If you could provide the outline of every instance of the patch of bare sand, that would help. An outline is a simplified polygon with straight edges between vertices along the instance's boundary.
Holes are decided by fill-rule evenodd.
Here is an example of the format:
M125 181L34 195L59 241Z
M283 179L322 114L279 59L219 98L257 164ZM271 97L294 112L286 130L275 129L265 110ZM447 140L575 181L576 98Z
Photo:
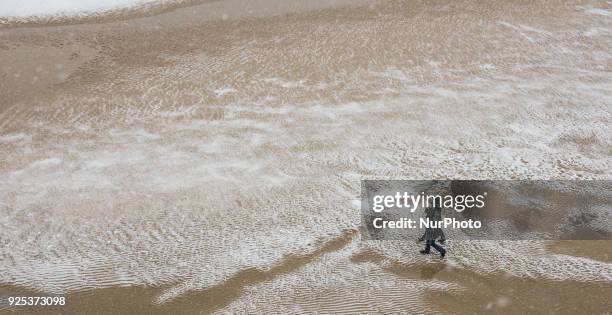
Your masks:
M612 241L606 240L564 240L562 241L557 241L550 244L547 248L550 252L567 255L587 258L608 263L612 263Z
M18 42L9 46L8 44L0 50L0 78L0 93L2 97L0 104L0 112L9 104L25 101L34 96L49 94L54 86L65 81L76 72L80 70L83 65L96 57L98 53L97 49L68 38L57 42L48 39L30 42Z

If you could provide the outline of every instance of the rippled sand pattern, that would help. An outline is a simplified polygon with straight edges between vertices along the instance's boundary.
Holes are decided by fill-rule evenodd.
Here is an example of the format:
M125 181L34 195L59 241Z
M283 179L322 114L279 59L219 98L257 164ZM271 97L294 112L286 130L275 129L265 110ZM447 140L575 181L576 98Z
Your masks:
M410 242L363 242L355 231L359 223L359 180L365 178L421 179L438 178L509 179L521 178L611 179L612 167L612 6L607 1L493 1L383 1L349 6L297 10L279 15L250 16L199 20L189 7L152 17L95 24L0 29L0 283L10 287L70 295L76 313L130 305L122 296L135 296L145 312L313 312L330 313L431 311L465 313L500 309L573 313L570 304L598 314L610 309L612 265L602 252L609 252L609 242L567 245L580 248L599 247L600 252L561 250L546 242L451 242L447 262L416 255L419 246ZM541 286L544 295L595 293L583 300L566 297L549 309L524 293ZM122 302L92 306L95 292ZM486 294L474 295L472 291L487 288Z

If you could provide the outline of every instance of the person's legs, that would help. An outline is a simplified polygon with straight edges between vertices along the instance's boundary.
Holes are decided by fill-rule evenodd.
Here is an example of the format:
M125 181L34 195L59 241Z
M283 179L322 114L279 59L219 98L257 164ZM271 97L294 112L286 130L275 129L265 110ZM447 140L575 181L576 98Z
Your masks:
M435 240L430 240L432 241L428 241L429 245L430 245L436 249L441 255L441 257L444 257L446 253L446 250L440 246L436 244Z
M444 249L439 245L435 243L437 242L435 240L431 240L430 243L431 246L439 252L440 252Z

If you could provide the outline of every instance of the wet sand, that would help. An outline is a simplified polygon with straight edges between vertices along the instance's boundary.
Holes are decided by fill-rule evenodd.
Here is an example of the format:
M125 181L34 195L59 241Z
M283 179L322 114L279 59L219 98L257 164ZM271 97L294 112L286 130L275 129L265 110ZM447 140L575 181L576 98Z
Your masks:
M37 311L47 313L275 313L437 312L444 313L607 313L612 307L609 300L612 275L609 241L450 243L447 261L417 255L419 247L412 242L363 242L355 231L359 223L359 180L363 178L473 178L610 179L612 167L612 74L611 6L605 1L538 1L529 3L464 1L366 1L349 4L341 1L287 2L282 6L271 0L250 7L240 0L191 3L162 10L89 20L20 24L0 28L0 280L0 294L39 292L68 296L69 306Z

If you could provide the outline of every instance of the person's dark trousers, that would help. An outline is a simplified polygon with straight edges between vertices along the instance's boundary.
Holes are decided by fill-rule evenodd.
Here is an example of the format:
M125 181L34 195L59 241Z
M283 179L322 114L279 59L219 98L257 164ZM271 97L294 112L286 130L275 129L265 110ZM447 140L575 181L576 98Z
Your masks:
M440 253L446 252L445 251L445 249L440 246L437 244L436 244L435 240L427 240L426 243L425 252L430 252L430 247L432 247L438 251Z

